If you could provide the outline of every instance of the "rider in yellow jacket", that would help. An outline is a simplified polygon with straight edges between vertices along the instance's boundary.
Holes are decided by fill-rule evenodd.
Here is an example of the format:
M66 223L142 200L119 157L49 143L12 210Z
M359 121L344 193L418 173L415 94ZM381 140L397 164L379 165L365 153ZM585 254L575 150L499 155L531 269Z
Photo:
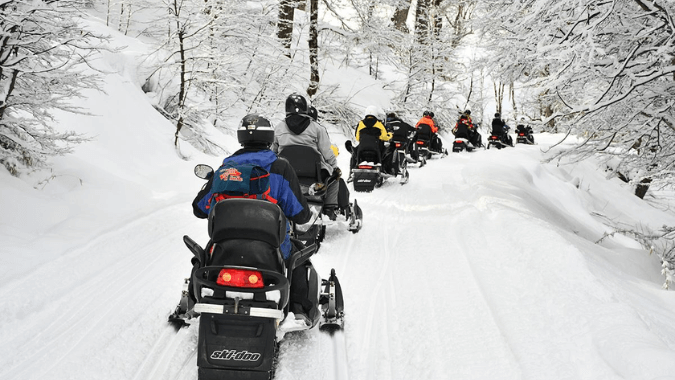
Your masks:
M371 140L375 140L379 141L378 147L381 157L386 154L384 146L384 142L389 141L392 137L392 133L387 131L384 125L380 119L383 118L383 113L375 106L369 106L366 109L364 118L359 123L357 127L355 136L357 141L362 142L354 150L352 153L352 158L350 161L350 167L353 168L357 165L356 159L357 160L358 151L363 145L362 137L366 135L371 137Z

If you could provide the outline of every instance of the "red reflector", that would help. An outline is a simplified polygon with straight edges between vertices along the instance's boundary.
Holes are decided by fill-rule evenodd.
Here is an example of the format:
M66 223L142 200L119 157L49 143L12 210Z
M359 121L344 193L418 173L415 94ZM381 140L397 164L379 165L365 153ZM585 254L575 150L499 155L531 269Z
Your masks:
M264 284L262 275L259 271L235 269L222 269L218 275L217 284L220 285L237 287L248 288L263 288Z
M359 165L359 169L372 169L373 167L374 166L366 165Z

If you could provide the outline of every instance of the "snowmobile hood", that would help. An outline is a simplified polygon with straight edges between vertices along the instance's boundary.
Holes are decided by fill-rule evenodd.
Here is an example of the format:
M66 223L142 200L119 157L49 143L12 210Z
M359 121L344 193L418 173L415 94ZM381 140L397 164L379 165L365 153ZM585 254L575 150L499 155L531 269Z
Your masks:
M289 114L285 120L287 125L290 130L297 135L298 135L305 131L310 124L310 119L307 115L295 114Z

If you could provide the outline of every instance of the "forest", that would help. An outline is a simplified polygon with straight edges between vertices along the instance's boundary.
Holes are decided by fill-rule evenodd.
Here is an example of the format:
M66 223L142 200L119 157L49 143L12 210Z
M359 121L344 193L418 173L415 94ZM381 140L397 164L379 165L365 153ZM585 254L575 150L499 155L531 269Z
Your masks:
M155 108L175 126L175 151L181 156L180 144L189 144L209 153L220 154L221 148L202 132L205 125L231 130L230 121L242 112L278 110L290 90L306 94L319 111L323 120L350 133L365 105L353 104L348 97L336 96L336 86L321 83L325 65L345 66L364 71L395 93L390 109L412 119L424 109L433 109L443 127L452 126L460 112L470 108L477 121L486 123L496 110L512 121L523 120L539 131L580 138L580 144L549 157L550 162L565 156L575 161L597 156L606 165L608 177L617 177L634 187L635 195L643 199L673 190L675 146L675 31L673 2L661 0L497 0L475 1L431 0L271 0L255 1L233 0L105 0L1 0L0 5L0 164L15 176L28 175L33 169L48 166L51 157L70 153L75 145L88 142L89 137L54 127L52 111L88 112L76 105L82 89L102 89L99 75L84 74L82 68L92 66L93 55L110 50L105 37L86 28L90 17L104 18L106 25L120 33L139 37L156 48L139 70L144 82L142 89L154 102ZM648 245L673 260L675 228L666 226L659 232L640 231L634 226L616 226L617 231L629 232Z

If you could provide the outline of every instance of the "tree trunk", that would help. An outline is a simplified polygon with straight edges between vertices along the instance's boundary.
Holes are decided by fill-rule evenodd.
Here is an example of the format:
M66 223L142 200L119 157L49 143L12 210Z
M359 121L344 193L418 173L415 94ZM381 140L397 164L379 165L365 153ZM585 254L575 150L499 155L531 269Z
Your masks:
M429 26L429 4L430 0L418 0L416 9L415 24L415 38L418 44L425 46L429 44L428 38Z
M397 5L394 14L390 20L394 23L394 27L398 30L404 33L409 33L409 30L406 24L406 21L409 13L410 5L413 0L400 0Z
M557 133L557 129L554 118L547 123L547 126L549 130L549 132L556 133ZM549 104L547 105L546 105L543 111L543 114L545 118L549 117L553 114L553 110L551 105Z
M319 77L318 56L318 0L310 0L310 18L309 39L308 43L309 45L309 49L310 71L311 69L309 88L308 86L307 92L310 97L316 94L319 84L320 77Z
M514 119L518 121L518 112L517 105L515 97L515 93L514 84L512 81L509 86L509 96L512 102L512 106L514 113Z
M652 181L652 179L650 178L643 178L640 182L636 187L635 191L635 195L641 199L643 199L647 192L649 188Z
M499 83L495 82L493 82L494 91L495 95L496 107L496 113L500 113L502 119L504 119L504 115L501 115L502 113L502 108L504 89L504 84L500 82Z
M294 6L295 0L281 0L279 5L278 26L278 37L285 50L285 55L290 58L291 54L290 50L291 46L293 27Z
M179 42L180 68L180 77L178 101L177 108L179 116L176 128L174 145L177 146L178 144L179 133L183 126L183 110L185 102L187 87L186 59L185 44L185 36L177 16L176 19L177 35ZM174 0L174 10L176 15L180 14L179 13L177 1Z
M443 0L432 0L434 1L433 8L433 27L434 37L439 39L442 28L442 16L440 10L440 6Z

